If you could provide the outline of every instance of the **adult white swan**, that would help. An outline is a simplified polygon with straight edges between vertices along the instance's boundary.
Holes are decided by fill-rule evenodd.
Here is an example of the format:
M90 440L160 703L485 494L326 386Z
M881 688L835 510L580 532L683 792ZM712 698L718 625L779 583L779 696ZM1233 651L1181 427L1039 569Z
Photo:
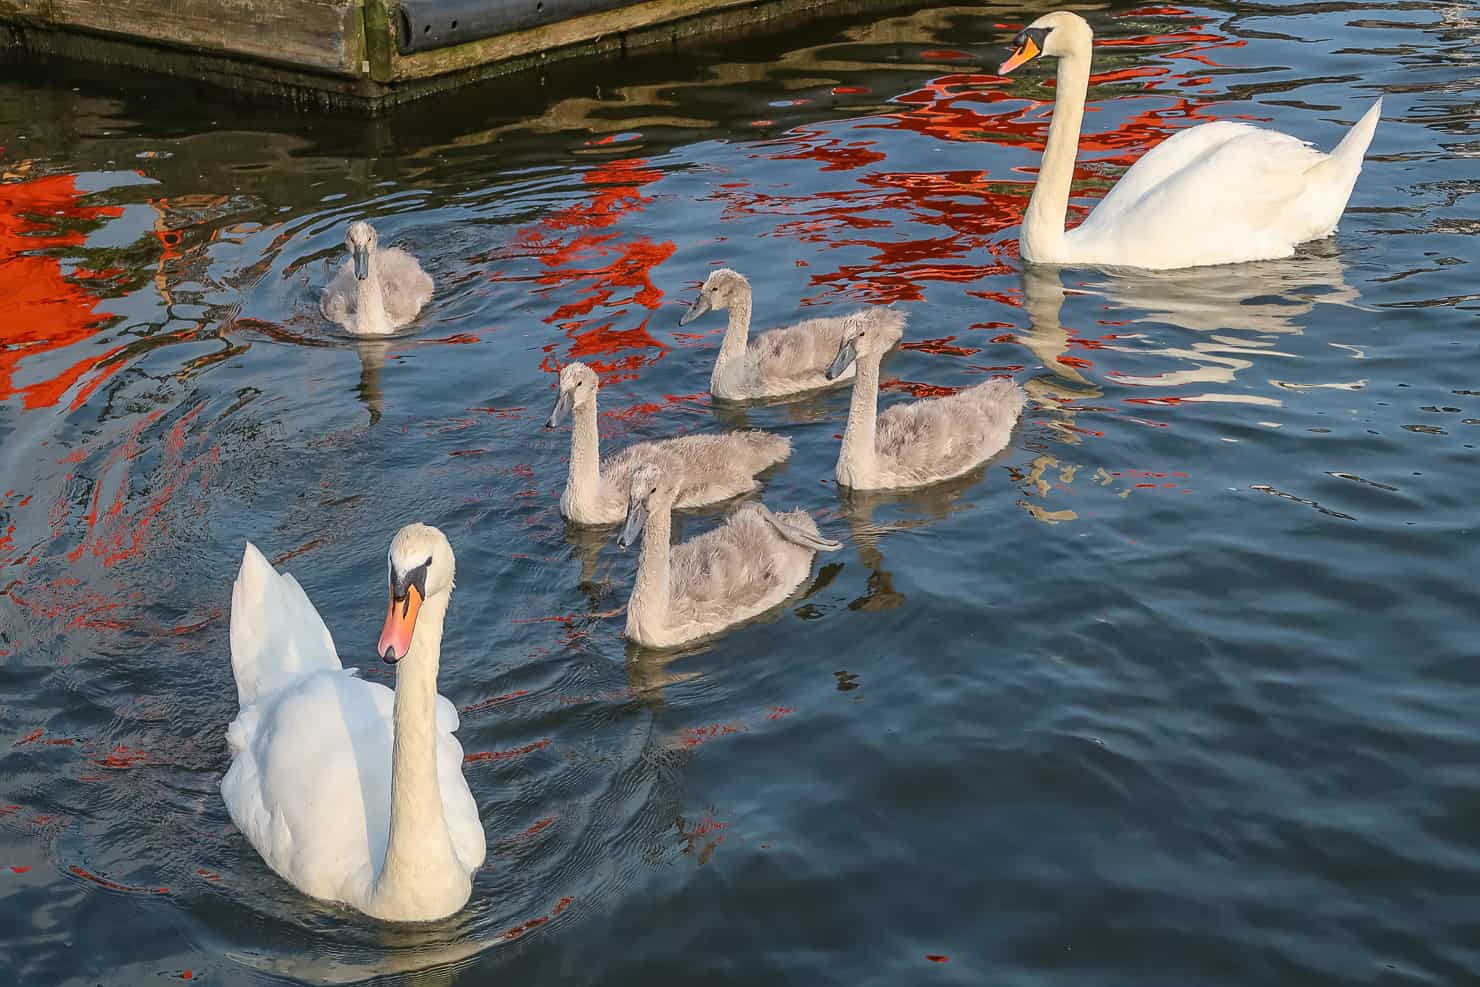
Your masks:
M250 542L231 596L230 642L240 710L226 734L234 759L220 786L233 822L273 870L308 896L344 903L380 920L406 922L435 920L459 911L471 894L471 876L485 859L485 838L474 799L461 773L463 750L452 734L458 724L456 709L436 691L443 623L454 580L454 556L446 537L435 527L413 523L396 534L388 554L390 600L377 651L396 668L396 690L363 680L341 666L330 633L293 576L278 573Z
M1035 263L1108 265L1163 269L1289 257L1298 243L1331 235L1348 201L1379 118L1382 102L1379 98L1328 156L1293 136L1236 122L1218 121L1180 131L1137 160L1079 227L1065 231L1066 213L1088 87L1093 35L1089 25L1075 13L1056 11L1040 17L1016 36L1013 53L999 70L1003 75L1041 55L1058 57L1054 110L1038 180L1022 223L1020 245L1022 258Z
M320 303L321 313L353 335L378 336L390 334L413 320L432 295L433 282L413 256L397 248L379 248L377 231L363 220L349 225L345 242L351 254L324 292Z

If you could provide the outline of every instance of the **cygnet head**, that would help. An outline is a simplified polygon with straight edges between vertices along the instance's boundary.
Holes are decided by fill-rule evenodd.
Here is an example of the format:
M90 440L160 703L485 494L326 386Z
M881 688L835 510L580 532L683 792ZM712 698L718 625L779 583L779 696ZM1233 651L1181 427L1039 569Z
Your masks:
M420 610L425 600L441 593L449 593L454 585L455 559L448 539L438 528L421 523L414 523L402 528L393 539L388 554L389 602L384 626L376 650L387 664L394 664L406 656L410 648Z
M378 235L372 226L364 221L356 221L349 226L346 235L345 242L352 254L355 277L360 280L368 278L370 257L378 242Z
M747 279L732 269L719 269L712 272L706 279L700 290L699 296L681 318L679 324L686 325L703 314L726 309L750 295L750 285Z
M671 507L676 495L676 482L655 465L645 463L633 472L630 483L627 514L618 544L622 549L630 546L640 534L652 510L667 510Z
M562 417L571 413L574 408L595 401L599 385L598 376L591 368L581 362L573 362L561 369L559 376L559 391L555 405L546 423L546 428L552 428L558 425Z
M1005 75L1029 61L1042 56L1061 57L1089 53L1093 42L1093 33L1088 23L1077 14L1067 11L1053 11L1038 18L1017 34L1012 43L1013 54L999 67L999 73Z
M824 373L828 380L836 380L857 360L879 359L902 339L902 324L894 320L880 320L872 318L870 312L859 312L845 318L843 335L837 355Z

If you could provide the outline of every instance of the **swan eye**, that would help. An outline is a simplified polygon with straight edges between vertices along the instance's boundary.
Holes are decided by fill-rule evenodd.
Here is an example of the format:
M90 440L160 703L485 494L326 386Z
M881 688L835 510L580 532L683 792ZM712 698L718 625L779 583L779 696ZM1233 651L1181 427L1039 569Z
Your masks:
M433 556L428 556L422 567L429 569L432 564L433 560Z

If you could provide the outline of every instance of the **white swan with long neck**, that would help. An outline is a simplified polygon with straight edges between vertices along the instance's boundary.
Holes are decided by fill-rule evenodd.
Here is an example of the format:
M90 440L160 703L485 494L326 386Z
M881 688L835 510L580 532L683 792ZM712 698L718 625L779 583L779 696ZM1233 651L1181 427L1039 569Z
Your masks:
M718 269L708 275L695 300L679 321L682 326L711 311L728 311L728 323L710 380L710 391L714 398L734 401L782 397L832 387L846 379L834 381L824 374L841 338L845 318L864 319L885 329L903 330L907 318L901 310L886 306L873 306L847 316L823 316L761 333L752 341L749 336L752 308L752 290L748 279L731 269Z
M434 283L411 255L397 248L379 248L377 232L365 221L356 221L348 228L345 242L351 254L321 296L321 313L353 335L364 336L387 335L411 322L430 298Z
M631 475L628 512L618 545L625 548L641 534L641 547L635 583L627 608L626 637L644 647L667 648L705 637L765 613L786 600L807 577L816 551L837 551L841 543L821 537L815 520L803 509L777 514L758 502L743 503L723 524L677 546L671 545L671 512L677 492L676 480L654 464L643 464Z
M398 532L388 554L389 603L377 652L396 669L396 690L363 680L342 667L329 632L302 588L291 575L279 574L249 542L232 593L230 640L240 711L226 732L233 759L220 787L233 822L273 870L309 897L344 903L380 920L400 922L431 921L458 912L471 896L471 876L485 860L485 839L476 804L462 774L463 749L453 735L458 723L456 708L436 691L443 624L453 586L455 562L449 542L437 528L415 523Z
M1288 257L1299 244L1333 233L1354 187L1380 115L1382 100L1378 99L1328 155L1287 134L1230 121L1218 121L1179 131L1137 160L1078 228L1064 230L1089 81L1093 33L1087 22L1075 13L1059 10L1041 16L1016 36L1011 57L999 68L1004 75L1040 55L1058 58L1054 109L1038 178L1021 226L1020 253L1033 263L1097 265L1165 269Z
M786 459L792 450L789 438L755 430L690 435L635 443L601 460L597 422L598 375L587 365L575 361L562 368L559 377L559 394L545 427L554 428L566 413L574 416L567 482L560 503L562 516L581 525L618 524L625 515L631 474L644 462L660 464L677 482L677 507L690 508L711 505L757 490L760 484L754 476Z

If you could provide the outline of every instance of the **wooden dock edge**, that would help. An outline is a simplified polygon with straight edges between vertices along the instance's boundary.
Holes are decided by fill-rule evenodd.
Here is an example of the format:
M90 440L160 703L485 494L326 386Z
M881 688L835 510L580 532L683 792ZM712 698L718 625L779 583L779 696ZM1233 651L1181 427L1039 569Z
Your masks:
M285 103L301 109L350 110L369 114L476 81L532 72L555 62L578 58L607 59L759 30L780 30L819 16L910 5L910 0L649 0L525 30L411 54L399 53L396 41L397 5L386 0L173 0L174 20L161 26L158 0L0 0L0 61L61 58L132 71L146 71Z

